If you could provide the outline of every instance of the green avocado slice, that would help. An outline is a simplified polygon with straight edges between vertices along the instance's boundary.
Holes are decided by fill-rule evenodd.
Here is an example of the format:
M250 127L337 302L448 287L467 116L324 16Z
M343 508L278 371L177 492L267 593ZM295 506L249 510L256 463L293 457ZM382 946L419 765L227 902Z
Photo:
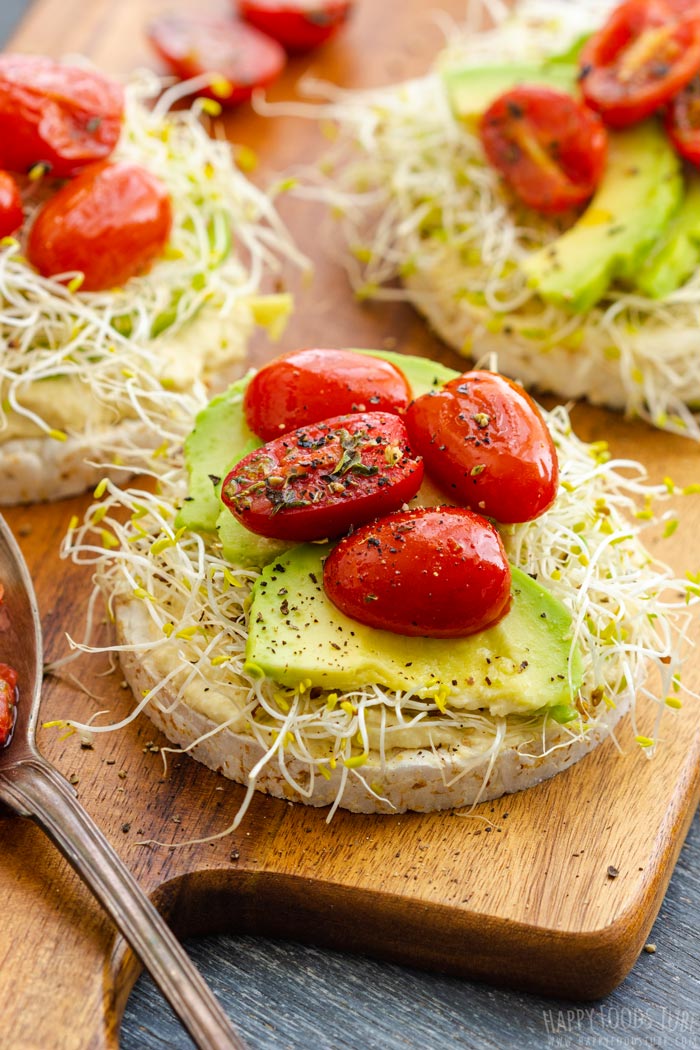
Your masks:
M543 300L566 308L575 313L587 312L602 298L613 280L634 281L637 270L664 230L681 203L683 190L680 161L657 120L648 120L633 127L609 134L608 162L603 178L589 205L574 225L558 238L523 259L521 268L529 284Z
M456 67L443 70L442 77L451 109L455 117L469 124L476 124L477 120L499 96L517 86L524 84L551 88L572 95L576 89L579 70L575 64L563 61L546 65L515 63L504 66L499 65Z
M680 287L697 269L700 261L700 179L693 171L687 177L685 194L680 208L656 245L645 260L635 278L635 286L644 294L655 299L664 298Z
M233 457L235 462L261 443L248 427L242 408L244 392L249 379L245 377L234 383L223 393L215 397L196 415L194 428L189 434L184 444L185 462L189 479L188 494L178 512L175 523L177 528L184 527L200 532L214 532L221 507L218 494L218 487Z
M443 639L408 637L364 626L341 613L327 598L322 587L323 561L330 548L326 545L302 545L289 550L264 569L253 589L245 669L251 676L267 676L284 686L348 690L375 683L396 691L410 690L454 709L485 709L495 716L532 713L547 707L559 721L577 716L572 705L583 679L581 654L572 643L571 615L551 593L517 568L512 568L512 605L505 618L495 626L468 637Z

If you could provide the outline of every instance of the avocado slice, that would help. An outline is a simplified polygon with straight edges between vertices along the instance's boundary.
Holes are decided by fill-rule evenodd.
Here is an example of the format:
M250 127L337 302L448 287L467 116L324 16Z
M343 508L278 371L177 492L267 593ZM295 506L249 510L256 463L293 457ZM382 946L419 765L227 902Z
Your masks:
M223 545L224 557L233 563L243 565L262 565L279 550L287 549L288 544L262 540L237 523L228 510L222 507L219 497L219 482L240 459L262 444L247 425L243 410L243 398L250 376L245 376L231 385L227 390L215 398L197 415L194 428L185 442L185 462L189 477L189 492L176 517L176 528L184 527L200 532L218 532ZM458 374L444 365L422 358L372 350L360 350L359 352L384 358L404 370L415 398L453 378Z
M576 89L579 71L575 64L562 61L549 64L510 64L506 66L495 65L478 67L450 68L443 70L442 76L451 109L455 117L470 124L476 124L477 119L484 113L495 99L506 91L522 84L542 86L573 94Z
M408 637L367 627L345 616L327 598L322 587L323 561L331 547L324 545L297 546L266 566L253 588L245 671L254 676L267 676L284 686L349 690L373 682L394 690L410 690L463 710L487 709L492 715L527 714L547 707L558 720L576 717L572 704L583 678L580 652L571 643L571 616L562 604L536 581L512 567L512 603L509 612L497 625L468 637L440 639Z
M683 189L680 161L657 120L650 120L625 130L609 134L608 162L604 176L591 202L576 223L561 236L525 258L520 265L530 285L542 299L577 313L588 311L600 300L614 279L633 281L640 265L664 231L668 223L681 204Z
M247 425L242 407L243 397L249 378L243 377L221 394L215 397L196 415L194 428L184 442L185 462L189 477L189 491L176 517L176 527L183 527L201 532L211 532L215 530L220 508L218 485L233 457L237 461L254 448L261 444Z
M679 210L654 248L647 257L638 272L635 281L636 288L644 294L654 299L664 298L678 288L697 270L700 259L700 178L692 172L688 175L684 197Z

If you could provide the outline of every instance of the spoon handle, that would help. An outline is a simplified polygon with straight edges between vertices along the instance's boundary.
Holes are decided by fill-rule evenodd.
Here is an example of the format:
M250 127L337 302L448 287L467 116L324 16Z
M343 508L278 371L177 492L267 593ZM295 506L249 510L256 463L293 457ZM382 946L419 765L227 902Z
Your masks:
M245 1050L245 1045L235 1033L213 994L165 922L91 818L78 802L71 787L61 774L37 755L0 771L0 799L21 815L30 817L46 832L102 905L153 978L200 1050Z

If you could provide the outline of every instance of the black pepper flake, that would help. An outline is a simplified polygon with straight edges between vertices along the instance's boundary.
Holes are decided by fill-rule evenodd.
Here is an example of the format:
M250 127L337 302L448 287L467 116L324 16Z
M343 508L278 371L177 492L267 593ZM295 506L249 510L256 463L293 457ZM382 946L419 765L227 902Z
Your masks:
M125 834L129 832L131 828L131 824L130 822L126 822L121 825L121 831Z
M619 871L615 866L611 865L607 869L607 874L610 879L614 879L618 877Z

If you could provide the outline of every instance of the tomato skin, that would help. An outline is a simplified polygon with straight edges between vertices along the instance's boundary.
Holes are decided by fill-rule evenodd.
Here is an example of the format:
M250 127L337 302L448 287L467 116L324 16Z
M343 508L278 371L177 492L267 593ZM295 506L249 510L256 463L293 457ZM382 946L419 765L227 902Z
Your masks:
M696 76L670 102L665 115L665 124L667 133L677 152L692 164L700 166L700 76Z
M82 271L85 276L80 290L97 291L115 287L147 269L163 251L172 226L172 210L169 196L161 181L145 169L133 164L104 162L89 167L50 198L38 212L30 231L27 246L28 260L46 277L75 270Z
M483 115L480 124L480 137L489 162L499 170L525 204L547 214L554 214L582 204L591 197L604 171L607 154L607 134L600 118L584 105L563 92L535 85L521 85L499 96Z
M14 691L17 687L18 677L16 670L5 663L0 663L0 681L4 681L9 685L10 689Z
M406 410L411 394L408 381L399 368L385 360L341 349L301 349L280 356L259 370L251 379L244 396L244 410L248 426L264 442L309 423L319 422L330 417L361 411L380 411L400 413Z
M700 69L700 13L693 6L680 4L675 0L627 0L613 10L607 22L585 45L580 56L581 71L580 84L586 103L601 114L606 124L615 128L621 128L637 122L654 113L682 89Z
M423 456L426 473L450 498L502 523L514 523L532 520L540 515L555 501L558 482L558 459L551 435L537 406L523 389L499 374L479 370L466 373L410 403L405 419L412 447Z
M8 742L14 726L17 679L17 674L15 670L7 665L0 663L0 748Z
M286 62L285 52L278 43L250 26L232 19L174 14L167 14L153 20L147 28L147 37L152 47L171 71L180 78L185 80L208 73L216 74L225 79L230 87L229 93L221 93L213 87L200 88L194 93L215 99L225 106L233 106L249 99L256 88L269 86L279 76Z
M239 0L235 6L242 18L262 32L276 40L290 53L302 53L313 49L323 44L348 21L354 5L353 0Z
M124 98L121 86L92 70L63 65L48 58L24 54L0 54L0 167L25 174L38 163L46 164L51 176L70 177L89 164L106 158L111 154L119 138L123 116Z
M0 237L12 236L22 225L24 220L24 215L20 191L17 183L10 173L0 170Z
M304 427L270 441L241 460L224 480L221 492L223 502L240 522L252 532L269 537L304 542L336 536L375 517L396 510L417 493L423 477L423 464L410 450L404 424L397 416L382 412L370 412L336 417Z
M494 624L504 616L510 605L511 572L501 538L494 526L481 516L463 508L441 507L396 513L367 524L341 540L325 561L323 582L327 596L342 612L368 626L411 636L456 637L472 634Z

